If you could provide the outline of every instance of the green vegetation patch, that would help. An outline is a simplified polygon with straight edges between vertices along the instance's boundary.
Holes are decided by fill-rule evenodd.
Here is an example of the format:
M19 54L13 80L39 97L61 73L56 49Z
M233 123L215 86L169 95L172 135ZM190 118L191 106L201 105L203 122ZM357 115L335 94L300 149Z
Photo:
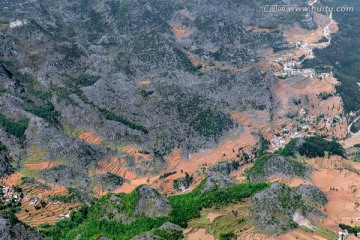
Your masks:
M116 121L121 123L135 130L138 130L146 134L150 133L149 132L149 130L145 127L140 124L132 122L120 116L119 116L112 112L108 110L104 109L99 109L99 110L103 117L107 119L108 120Z
M193 181L193 177L191 176L186 172L185 175L185 177L176 179L173 184L174 188L175 189L179 191L180 191L182 187L188 188L192 183Z
M221 112L212 111L209 109L201 111L196 117L195 117L191 123L191 125L194 129L196 131L203 136L207 137L219 135L217 134L221 133L224 129L228 129L232 127L233 127L233 122L230 117L226 114Z
M135 189L135 190L130 193L125 195L122 199L122 202L120 206L120 210L124 212L128 215L131 216L135 211L136 206L141 196L138 191L138 188Z
M275 153L285 156L290 156L295 157L297 151L301 156L305 156L309 158L321 157L325 157L325 153L327 152L329 156L332 155L336 155L341 156L345 158L346 157L346 153L343 147L334 139L331 142L319 136L313 136L315 137L310 137L303 139L293 139L281 150L279 150Z
M252 175L257 175L264 176L265 174L265 167L268 160L270 158L274 155L270 154L267 154L258 158L255 162L252 168L247 171L246 174L248 177Z
M17 121L6 117L0 113L0 126L8 133L22 140L26 139L25 138L25 132L28 127L28 119L26 119L24 118Z
M325 156L325 152L328 152L329 156L332 155L336 155L340 156L345 157L346 153L342 146L334 140L330 141L326 140L321 137L317 136L313 137L310 137L305 139L305 141L298 150L299 154L310 158L320 157L324 157Z
M89 219L93 220L97 220L102 219L106 216L108 219L112 219L114 216L115 212L119 212L124 213L128 216L133 216L135 211L135 209L141 196L140 195L138 191L138 187L135 190L128 194L115 194L117 195L107 194L105 195L98 200L96 202L92 207L90 212ZM116 201L116 203L112 204L115 211L114 212L109 214L109 208L110 202L113 202ZM112 196L115 196L115 200L111 201Z
M49 200L54 201L59 201L65 203L77 203L81 202L82 198L82 195L79 190L72 188L68 188L68 193L67 195L63 195L51 196L50 195Z
M7 151L7 147L0 141L0 152Z
M162 217L152 218L141 216L137 218L132 222L127 224L116 221L100 220L105 212L112 195L108 194L99 199L92 207L83 206L79 211L71 213L70 219L65 219L58 222L52 227L42 231L45 235L54 239L74 239L78 237L79 240L86 239L96 239L100 236L105 236L112 239L129 239L139 234L149 231L165 239L181 239L182 235L178 232L172 232L168 235L168 231L157 229L166 222L171 222L181 226L186 227L189 220L199 217L202 208L208 208L214 206L221 206L241 201L242 199L250 197L269 186L265 183L258 183L254 184L248 183L233 186L227 189L215 189L204 194L201 194L199 185L192 193L168 197L172 208L173 208L168 217ZM133 214L140 195L136 189L131 194L116 194L120 199L118 207L129 215Z
M269 148L270 142L266 139L265 139L263 135L260 134L259 136L260 138L260 147L258 151L258 157L262 156Z
M360 120L359 120L355 122L351 125L350 131L353 133L356 133L360 131Z
M268 187L268 184L264 183L246 183L233 186L226 189L215 189L205 193L201 194L200 185L190 193L174 196L169 197L170 203L172 205L173 209L170 214L173 223L177 224L182 227L186 227L189 220L200 217L200 210L203 208L209 208L215 206L227 205L227 204L241 201L242 199L250 197L256 193Z
M54 106L51 102L47 101L46 100L45 104L41 104L40 106L32 105L30 107L26 108L26 112L27 111L42 118L51 123L58 123L58 118L60 117L60 113L59 112L55 110Z
M360 226L351 227L351 226L344 224L340 223L339 226L341 229L346 230L351 234L356 234L356 236L359 232L360 234Z
M182 231L172 230L165 230L155 229L151 232L154 234L157 236L158 236L165 240L174 240L183 239L183 236Z
M282 149L279 149L276 153L280 154L281 155L291 157L289 156L295 157L295 156L297 149L296 145L298 140L299 139L291 139L291 141L285 145L286 146Z
M198 68L194 66L193 65L192 63L186 55L184 52L179 49L175 48L174 50L176 55L177 55L180 60L181 64L184 68L184 70L189 71L187 72L194 73L192 74L198 73Z
M272 154L267 154L260 157L256 160L254 165L251 169L246 172L247 178L248 176L249 181L254 182L265 182L271 177L275 176L279 176L291 178L295 177L306 178L311 169L303 164L293 159L288 158L280 155Z

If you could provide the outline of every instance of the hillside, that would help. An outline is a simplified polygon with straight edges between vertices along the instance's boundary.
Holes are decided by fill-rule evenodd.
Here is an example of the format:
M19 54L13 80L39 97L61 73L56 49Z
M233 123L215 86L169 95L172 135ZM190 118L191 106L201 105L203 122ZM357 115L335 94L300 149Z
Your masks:
M342 226L355 234L358 207L357 194L360 166L359 75L357 69L359 58L358 24L360 4L356 1L256 0L83 0L76 1L62 0L3 0L0 15L0 210L5 236L23 240L27 234L35 239L222 239L332 239ZM340 6L351 6L353 11L333 12L322 10L306 10L305 7ZM282 6L284 10L268 11L271 6ZM13 234L19 229L20 235Z

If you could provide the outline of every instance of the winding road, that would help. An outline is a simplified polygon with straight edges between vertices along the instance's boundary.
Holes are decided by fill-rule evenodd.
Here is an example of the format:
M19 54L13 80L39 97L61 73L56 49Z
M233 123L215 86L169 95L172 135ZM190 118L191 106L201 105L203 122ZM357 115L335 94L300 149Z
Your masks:
M329 41L328 43L330 44L331 40L331 36L330 38L331 33L330 28L331 24L333 24L334 20L333 22L333 17L332 17L333 15L331 10L329 16L330 22L324 29L324 37L326 37ZM311 7L316 3L319 1L317 0L315 0L311 3L309 3L310 8Z
M360 119L360 116L358 117L350 124L349 123L348 129L348 133L351 135L358 135L359 133L360 132L354 133L352 133L351 130L352 125Z
M329 40L329 44L331 43L331 39L330 35L331 35L330 27L333 23L334 21L332 15L333 15L332 12L332 10L329 15L330 22L324 29L324 36Z

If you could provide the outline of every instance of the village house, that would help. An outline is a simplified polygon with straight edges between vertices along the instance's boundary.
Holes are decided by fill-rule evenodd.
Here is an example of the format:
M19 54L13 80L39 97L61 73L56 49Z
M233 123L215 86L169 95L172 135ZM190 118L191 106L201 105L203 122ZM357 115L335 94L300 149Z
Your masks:
M38 201L38 199L36 198L31 198L29 201L29 206L33 205L37 205L36 204Z
M349 234L347 230L346 229L340 232L338 232L338 240L346 240Z
M70 212L66 214L62 214L55 217L57 220L65 219L69 219L70 217Z

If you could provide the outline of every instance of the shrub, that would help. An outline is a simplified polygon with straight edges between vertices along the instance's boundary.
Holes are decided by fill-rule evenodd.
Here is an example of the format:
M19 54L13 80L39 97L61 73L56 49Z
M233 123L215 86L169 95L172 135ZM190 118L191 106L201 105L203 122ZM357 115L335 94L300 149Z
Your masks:
M52 103L51 102L47 102L41 106L38 106L32 105L25 110L36 115L39 117L40 117L51 123L58 123L58 118L60 115L61 114L57 111L55 109Z
M0 152L6 151L7 149L8 148L4 145L3 144L0 140Z
M0 126L2 126L5 131L14 136L22 140L24 140L25 136L25 132L28 127L28 119L23 118L23 119L18 120L18 121L7 118L3 115L0 112Z
M230 233L220 233L219 238L221 240L233 240L237 239L235 234L232 232L228 232Z
M138 130L146 134L149 133L148 129L141 125L130 121L122 117L117 115L110 111L105 109L99 109L100 112L105 119L119 122L135 130Z

